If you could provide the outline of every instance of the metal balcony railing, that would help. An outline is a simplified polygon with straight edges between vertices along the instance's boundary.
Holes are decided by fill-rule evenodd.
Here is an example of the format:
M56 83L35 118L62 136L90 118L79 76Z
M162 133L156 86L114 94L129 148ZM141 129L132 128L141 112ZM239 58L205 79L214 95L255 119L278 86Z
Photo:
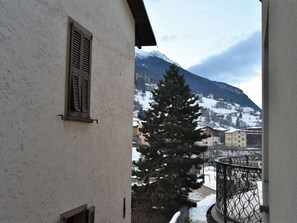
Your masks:
M224 222L249 223L260 223L261 221L259 197L257 185L257 181L261 181L261 170L260 166L261 160L261 155L255 154L257 155L252 155L236 157L221 158L216 160L217 166L217 178L216 201L215 207L217 212L222 216Z

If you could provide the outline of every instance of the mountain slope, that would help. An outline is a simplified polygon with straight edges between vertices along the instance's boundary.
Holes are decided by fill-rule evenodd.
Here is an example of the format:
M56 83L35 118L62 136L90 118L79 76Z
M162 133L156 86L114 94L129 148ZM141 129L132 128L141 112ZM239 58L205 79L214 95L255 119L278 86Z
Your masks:
M186 81L189 85L193 92L206 96L210 94L213 94L215 98L222 98L227 101L234 102L244 107L250 107L257 111L261 111L261 109L240 89L232 86L225 83L213 81L199 76L192 73L180 67L180 73L184 75ZM144 86L148 84L154 84L162 78L165 71L174 62L159 52L155 51L148 53L140 50L136 50L135 57L135 77L136 89L140 89Z
M211 97L199 97L199 105L201 108L201 115L199 118L199 126L209 126L215 128L221 128L229 129L233 128L242 129L249 127L261 126L262 121L261 116L261 111L256 111L250 107L242 106L234 102L230 103L222 99L215 99ZM150 106L150 102L152 102L152 93L149 91L135 90L134 98L135 106L135 110L138 110L143 116L143 113L139 110L147 110Z

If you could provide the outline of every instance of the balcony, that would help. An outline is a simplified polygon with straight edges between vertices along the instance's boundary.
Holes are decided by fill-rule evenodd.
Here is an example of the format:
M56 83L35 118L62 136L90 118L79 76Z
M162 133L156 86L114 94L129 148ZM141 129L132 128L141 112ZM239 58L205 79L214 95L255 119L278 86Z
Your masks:
M261 169L259 164L261 163L261 155L256 154L246 156L223 158L216 160L217 167L216 174L217 179L216 202L212 207L210 207L207 213L207 223L220 223L222 222L227 223L231 222L240 223L261 223L260 205L259 194L256 182L261 181Z

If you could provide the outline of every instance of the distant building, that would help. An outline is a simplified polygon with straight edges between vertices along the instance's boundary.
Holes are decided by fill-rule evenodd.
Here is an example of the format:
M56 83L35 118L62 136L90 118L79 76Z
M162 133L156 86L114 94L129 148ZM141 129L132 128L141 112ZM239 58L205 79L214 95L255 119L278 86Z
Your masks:
M133 137L132 142L134 146L138 145L139 137L140 134L139 129L139 119L135 118L133 118L133 128L132 133L133 131Z
M234 147L246 147L246 133L244 131L240 130L233 130L225 132L225 146Z
M221 132L212 128L208 126L201 128L202 134L206 135L208 137L202 140L203 141L198 141L197 144L201 146L214 146L221 145L223 144L221 140Z
M144 135L141 131L141 129L143 126L140 120L138 127L138 134L139 132L138 139L138 144L141 145L149 145L149 144L146 140L145 136Z
M220 127L216 128L218 127L214 128L218 133L219 131L219 134L221 145L225 145L225 132L226 132L229 130L222 127Z
M247 147L252 148L261 148L262 142L262 127L250 127L252 128L248 128L245 130L246 134L246 139Z
M138 115L139 111L133 111L133 118L138 118Z
M144 136L142 132L141 131L142 126L143 128L142 122L141 120L134 118L133 121L133 145L148 145L148 142L146 141Z

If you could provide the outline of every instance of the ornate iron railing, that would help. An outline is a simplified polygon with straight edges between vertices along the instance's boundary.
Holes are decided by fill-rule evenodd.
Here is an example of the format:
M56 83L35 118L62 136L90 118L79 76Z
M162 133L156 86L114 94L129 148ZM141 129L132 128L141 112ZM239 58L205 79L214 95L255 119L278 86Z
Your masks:
M246 156L222 158L216 160L217 166L217 178L216 201L216 209L223 217L225 222L250 223L261 223L260 206L257 185L257 181L261 181L261 170L259 166L262 157L259 154Z

